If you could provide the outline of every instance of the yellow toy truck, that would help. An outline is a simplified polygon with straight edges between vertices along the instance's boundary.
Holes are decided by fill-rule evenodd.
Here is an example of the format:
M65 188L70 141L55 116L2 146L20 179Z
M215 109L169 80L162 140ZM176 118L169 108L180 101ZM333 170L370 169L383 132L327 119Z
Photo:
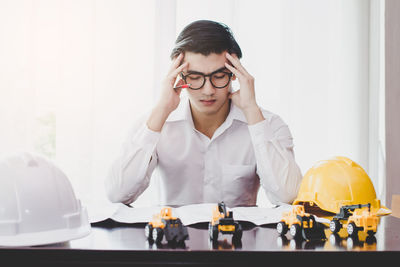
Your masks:
M240 240L242 236L242 228L239 222L233 220L233 211L228 211L224 202L220 202L214 209L212 215L212 219L209 225L209 236L212 241L217 241L219 233L226 234L232 234L234 240Z
M157 244L161 242L164 236L169 243L183 243L187 239L189 239L187 228L182 223L180 219L172 216L172 209L169 207L165 207L161 209L160 213L155 214L152 219L145 227L145 235L149 241L153 241Z
M315 220L315 216L305 212L304 206L300 205L293 205L292 211L288 212L284 212L281 221L278 223L276 228L278 233L281 235L285 235L287 232L289 230L292 237L296 239L301 238L301 237L308 241L325 240L326 238L323 226Z
M357 236L359 230L363 231L370 236L374 235L377 230L377 226L379 222L379 218L375 213L371 212L371 205L369 202L368 204L348 205L340 207L340 212L334 216L330 223L329 227L332 233L338 233L342 227L345 226L349 236Z

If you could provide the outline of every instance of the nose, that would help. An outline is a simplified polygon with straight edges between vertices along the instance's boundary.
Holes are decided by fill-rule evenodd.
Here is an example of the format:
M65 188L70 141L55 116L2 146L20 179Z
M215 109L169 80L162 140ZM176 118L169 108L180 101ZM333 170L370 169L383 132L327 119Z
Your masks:
M210 95L210 96L215 94L216 88L214 88L210 81L210 77L206 77L206 80L204 85L202 89L202 93L205 95Z

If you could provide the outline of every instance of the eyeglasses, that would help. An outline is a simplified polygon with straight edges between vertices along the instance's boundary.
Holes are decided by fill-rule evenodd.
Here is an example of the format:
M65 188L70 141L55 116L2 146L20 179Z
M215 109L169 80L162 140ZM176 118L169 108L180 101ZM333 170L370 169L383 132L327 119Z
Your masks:
M211 73L207 75L197 72L192 72L186 75L184 75L182 71L181 74L183 80L184 80L186 84L192 84L188 87L191 89L196 90L200 89L204 86L206 81L206 77L210 77L210 81L213 87L218 88L218 89L225 88L229 83L233 75L234 74L229 72L221 70L217 70L217 71Z

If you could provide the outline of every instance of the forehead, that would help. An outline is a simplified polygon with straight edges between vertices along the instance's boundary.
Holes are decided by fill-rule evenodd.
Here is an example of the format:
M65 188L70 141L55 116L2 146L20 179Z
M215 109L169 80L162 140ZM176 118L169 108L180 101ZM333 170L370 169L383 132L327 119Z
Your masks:
M212 53L206 56L199 53L187 52L185 52L184 61L182 62L188 62L188 70L190 71L194 71L201 72L205 74L207 74L219 69L225 67L224 62L228 62L225 55L225 52L218 54Z

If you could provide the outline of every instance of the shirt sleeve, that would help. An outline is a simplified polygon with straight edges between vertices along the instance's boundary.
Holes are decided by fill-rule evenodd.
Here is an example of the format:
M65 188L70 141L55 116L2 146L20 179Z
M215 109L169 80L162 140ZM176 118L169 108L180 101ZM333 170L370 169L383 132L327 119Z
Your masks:
M121 202L127 204L129 204L136 200L144 191L149 186L151 175L157 164L156 146L161 134L161 133L150 130L147 126L145 122L141 122L133 127L129 134L127 139L123 144L121 151L117 159L113 162L109 172L105 180L105 187L108 197L111 202Z
M297 195L300 184L302 179L302 175L300 169L295 161L293 146L293 139L288 127L278 115L271 115L261 122L248 126L254 148L257 165L257 173L260 178L260 183L271 202L275 204L282 203L291 203Z

